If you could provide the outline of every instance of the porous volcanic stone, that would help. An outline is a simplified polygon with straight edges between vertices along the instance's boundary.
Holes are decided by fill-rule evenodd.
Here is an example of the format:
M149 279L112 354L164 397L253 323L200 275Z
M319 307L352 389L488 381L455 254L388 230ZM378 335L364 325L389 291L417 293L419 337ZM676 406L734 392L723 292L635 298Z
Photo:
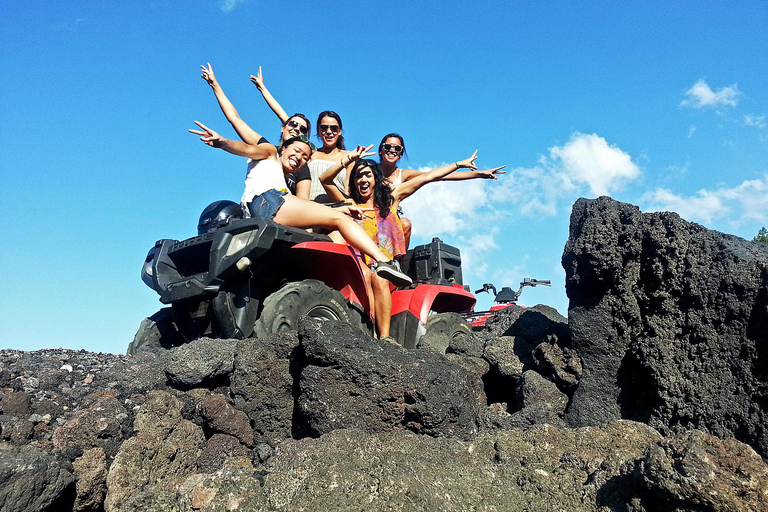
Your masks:
M449 361L443 356L427 350L409 350L370 338L348 324L335 322L319 322L306 318L300 324L299 335L306 359L306 365L301 372L298 402L302 419L315 436L327 433L339 428L359 428L369 432L405 429L427 435L469 438L477 432L479 411L485 407L485 397L479 376Z
M235 407L246 414L250 421L256 443L266 442L273 444L294 434L293 418L295 405L294 390L298 369L296 362L299 342L296 332L269 335L259 339L248 339L238 342L230 388ZM295 432L295 436L301 436L301 432Z
M721 440L698 430L693 430L651 446L646 455L637 465L636 471L641 477L649 495L654 497L648 509L660 510L658 503L672 503L680 510L703 510L717 512L768 511L768 467L756 452L748 446L733 439Z
M109 393L100 392L89 396L81 402L81 409L75 412L66 423L55 430L53 436L53 445L56 452L63 454L73 460L82 455L85 450L98 447L102 448L108 457L112 457L116 454L125 436L124 435L129 428L129 415L121 403Z
M182 403L166 391L151 391L136 415L134 426L137 434L123 443L110 468L107 478L108 491L105 501L105 512L115 512L123 510L123 505L147 487L152 486L161 491L174 491L185 477L194 472L205 440L202 429L191 422L182 418L180 411Z
M165 367L165 372L170 382L182 386L188 387L218 383L224 381L228 382L228 378L234 367L234 357L236 344L236 340L229 340L201 338L172 349Z
M75 511L97 511L101 509L107 492L107 471L106 456L103 448L92 448L85 451L82 456L73 462L73 467L76 473L76 498L73 509Z
M562 259L566 274L566 291L570 300L569 320L574 346L581 358L584 372L565 418L571 426L592 425L620 418L646 422L666 434L698 428L723 438L734 437L753 446L762 456L768 456L768 259L768 244L755 243L707 229L667 212L643 214L637 207L603 197L593 200L579 199L572 209L569 238Z
M0 509L4 512L23 512L35 510L66 510L66 508L54 508L54 503L61 507L70 506L74 498L74 478L71 472L66 469L58 459L30 445L18 447L0 442Z

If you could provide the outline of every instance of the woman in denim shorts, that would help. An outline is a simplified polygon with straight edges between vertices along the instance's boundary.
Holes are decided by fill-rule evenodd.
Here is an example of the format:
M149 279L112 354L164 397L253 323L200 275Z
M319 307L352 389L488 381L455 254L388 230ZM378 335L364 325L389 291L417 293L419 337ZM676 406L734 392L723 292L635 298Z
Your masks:
M379 249L377 245L353 219L364 216L364 209L348 206L336 209L291 195L287 191L283 175L295 172L308 162L313 150L312 146L304 136L294 137L283 142L280 153L270 144L250 145L240 141L226 139L199 122L194 121L202 130L189 130L199 136L206 145L220 148L231 153L252 158L253 163L249 168L241 203L249 206L250 214L273 219L277 223L299 228L320 228L339 232L347 243L376 261L371 268L380 276L399 286L411 285L411 279Z

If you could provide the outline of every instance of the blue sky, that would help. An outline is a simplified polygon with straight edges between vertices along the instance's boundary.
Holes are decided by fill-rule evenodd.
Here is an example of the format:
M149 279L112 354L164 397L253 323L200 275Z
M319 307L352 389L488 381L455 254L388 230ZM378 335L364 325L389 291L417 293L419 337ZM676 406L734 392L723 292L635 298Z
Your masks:
M429 185L402 204L414 225L416 244L437 236L463 250L465 281L475 289L485 282L516 287L523 277L553 280L552 288L527 289L523 304L547 303L568 314L560 256L567 238L570 209L575 199L606 194L649 210L671 210L711 228L751 239L768 221L768 8L766 1L704 2L374 2L265 2L250 0L168 2L27 2L3 0L0 28L0 121L1 223L0 348L36 349L60 347L122 353L142 319L161 307L156 295L139 280L139 268L155 239L193 236L200 211L211 201L241 197L245 165L243 159L206 147L187 131L196 119L234 138L198 68L208 60L242 117L267 137L277 139L279 124L247 77L262 65L267 86L289 112L302 111L314 122L320 110L340 112L348 145L377 143L386 132L403 133L408 151L407 168L428 168L467 157L477 148L481 169L506 164L509 172L499 180Z

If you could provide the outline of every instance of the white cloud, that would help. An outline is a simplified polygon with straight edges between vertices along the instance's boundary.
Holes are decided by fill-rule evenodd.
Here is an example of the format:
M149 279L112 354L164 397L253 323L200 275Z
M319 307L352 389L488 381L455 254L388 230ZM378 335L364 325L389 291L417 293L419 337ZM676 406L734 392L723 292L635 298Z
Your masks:
M754 220L764 222L768 220L768 174L762 179L745 181L739 185L729 188L722 187L714 190L701 189L694 196L687 196L675 194L668 190L659 188L643 195L640 200L645 211L673 211L681 215L684 219L709 224L722 219L727 216L732 217L731 224L737 225L745 221Z
M759 116L755 115L746 115L744 118L744 124L747 126L758 127L756 128L765 129L766 127L766 115Z
M710 106L714 107L719 106L736 106L739 98L742 94L738 89L736 84L724 87L717 91L713 91L704 79L699 79L686 93L687 99L683 100L679 105L696 108L700 108Z
M697 129L696 126L692 125L690 125L688 133L687 138L691 139L696 130Z
M234 10L239 5L245 1L243 0L222 0L221 3L221 10L225 12L230 12Z
M640 169L632 162L631 157L616 146L609 145L605 139L595 134L587 134L575 133L564 146L550 148L551 158L556 161L560 160L567 178L579 183L587 184L594 195L604 195L620 188L627 181L637 178L640 174Z
M492 250L499 248L494 239L500 231L498 227L493 227L490 231L483 233L476 233L469 237L461 237L459 240L461 248L462 268L478 276L487 274L489 270L488 264L485 262L487 253Z
M598 135L575 133L565 145L550 148L550 156L541 156L536 166L511 169L497 180L478 180L430 183L402 203L404 215L412 221L414 245L435 236L458 241L461 245L464 266L480 276L489 269L483 267L484 255L497 248L496 237L499 231L495 226L512 224L523 217L541 220L555 216L564 208L568 208L580 196L590 194L597 195L610 193L640 175L640 171L627 154Z
M439 182L427 184L412 196L403 200L401 204L404 212L404 216L412 220L413 226L413 236L438 236L446 234L454 235L472 226L481 214L481 210L489 205L489 199L484 187L486 180L472 180L468 181ZM419 168L421 172L432 168Z

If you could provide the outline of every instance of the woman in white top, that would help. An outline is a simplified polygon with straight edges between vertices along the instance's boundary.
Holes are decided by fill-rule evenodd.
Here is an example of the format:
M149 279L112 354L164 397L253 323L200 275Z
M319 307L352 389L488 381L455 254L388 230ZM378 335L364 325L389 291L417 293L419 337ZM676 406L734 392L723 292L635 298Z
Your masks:
M244 121L240 117L236 109L224 93L214 74L211 64L207 62L207 66L201 66L201 77L210 85L225 116L244 143L251 146L270 145L267 139L257 133ZM281 128L280 142L302 135L307 135L311 125L308 119L303 114L297 113L289 117L287 114ZM310 181L307 168L302 168L285 176L286 183L290 184L293 193L300 198L307 199L310 193ZM254 164L254 160L248 160L249 171Z
M379 276L389 280L399 287L411 284L411 279L389 260L362 228L350 216L364 216L364 210L348 206L335 209L291 195L285 188L284 174L295 172L309 161L313 150L311 145L305 137L294 137L283 142L279 155L276 147L270 144L251 145L244 142L226 139L196 120L195 122L202 130L188 130L200 137L205 144L234 154L251 158L256 163L249 167L242 203L248 205L251 215L269 218L280 224L300 228L321 228L333 231L337 229L346 242L376 261L372 268Z

